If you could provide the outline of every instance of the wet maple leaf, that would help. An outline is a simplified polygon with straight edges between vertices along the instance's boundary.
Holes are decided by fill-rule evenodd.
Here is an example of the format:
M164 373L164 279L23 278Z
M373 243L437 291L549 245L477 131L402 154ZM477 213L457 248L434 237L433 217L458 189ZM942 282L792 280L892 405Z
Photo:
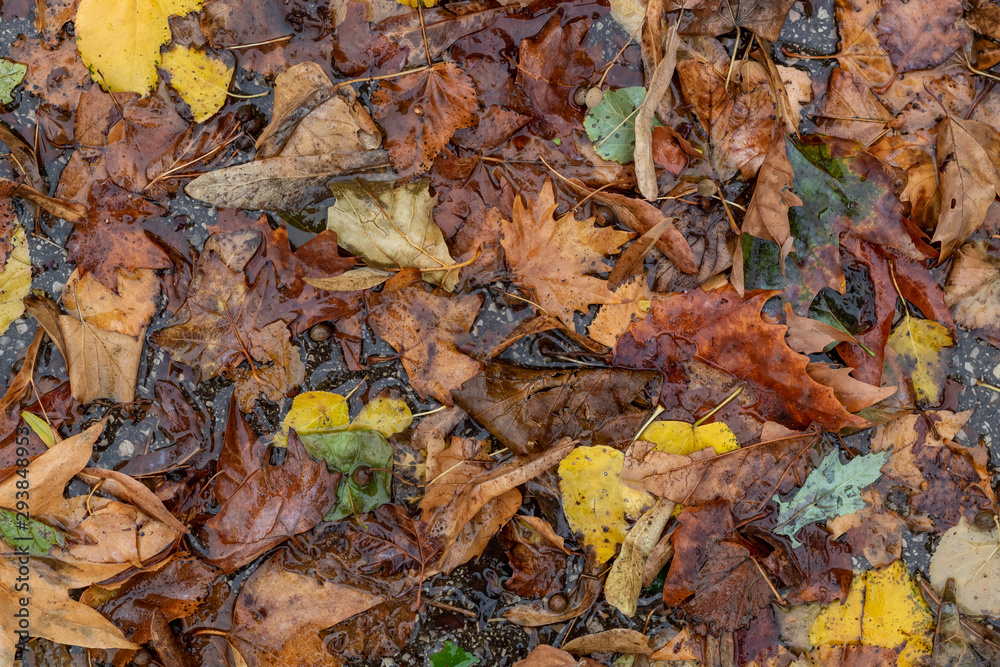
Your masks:
M452 405L451 391L483 369L481 364L457 350L457 340L469 332L484 298L478 295L455 297L438 296L425 290L419 271L408 268L387 282L382 292L371 296L368 320L377 335L387 341L401 355L402 363L415 390L421 397L432 396L446 405Z
M680 34L717 36L739 28L747 29L759 36L770 41L777 41L783 24L795 0L732 0L723 3L713 2L701 3L686 17L680 28Z
M512 275L512 281L530 295L531 300L543 310L558 317L569 327L574 327L574 311L586 312L591 304L619 303L620 299L608 289L606 280L587 275L607 270L606 256L616 253L632 234L609 228L596 227L594 218L580 221L571 213L555 218L556 205L552 184L547 180L538 196L529 205L521 196L515 200L512 221L502 221L503 236L501 240Z
M82 273L91 273L112 292L118 288L118 269L130 274L140 268L157 269L169 268L172 264L166 253L151 237L147 230L163 213L162 208L107 181L94 183L89 194L88 214L84 222L76 225L66 245L68 258L77 264Z
M678 517L679 527L670 539L676 551L664 587L664 602L669 606L680 606L695 624L704 624L714 629L735 630L746 625L773 597L759 561L755 561L750 544L734 531L734 520L726 502L716 501L697 508L688 508Z
M329 473L325 462L311 459L298 438L289 437L284 465L274 465L265 460L267 444L260 440L238 410L235 395L230 403L224 444L219 456L219 478L216 484L215 496L222 509L204 523L204 533L209 549L208 561L229 573L294 535L307 531L321 522L325 513L335 504L340 473Z
M680 363L694 357L747 382L756 392L758 399L757 412L762 418L775 421L791 428L804 428L814 423L822 428L835 431L846 426L865 426L866 421L847 412L831 389L812 380L807 373L808 357L793 352L784 342L785 326L764 323L760 316L760 310L773 293L759 293L743 301L731 287L706 293L699 290L686 294L654 299L646 319L633 323L619 341L613 353L613 365L630 368L660 369L667 377L661 390L661 402L668 406L674 405L685 384Z
M890 80L893 72L893 67L888 55L878 40L875 23L882 5L881 0L836 0L835 12L840 40L839 51L835 56L843 69L856 75L866 86L881 85Z
M386 130L386 147L396 170L407 174L428 171L437 156L458 129L474 126L478 104L475 87L470 77L453 62L440 62L428 69L383 82L372 96L372 103L376 117Z

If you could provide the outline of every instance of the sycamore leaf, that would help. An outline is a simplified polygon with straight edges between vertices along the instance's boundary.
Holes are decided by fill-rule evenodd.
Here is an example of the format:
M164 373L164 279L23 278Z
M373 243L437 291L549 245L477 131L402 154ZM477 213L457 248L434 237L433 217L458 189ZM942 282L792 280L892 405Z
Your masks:
M13 102L13 91L22 81L27 71L27 65L17 63L0 57L0 103L5 104L9 104Z
M778 40L781 28L794 2L793 0L733 0L722 4L709 2L693 3L695 7L682 24L681 34L706 35L717 36L738 28L746 29L767 40L774 41Z
M841 464L838 451L834 450L827 455L816 469L811 472L803 485L789 501L783 502L777 494L773 498L778 505L777 526L773 532L790 537L793 547L801 545L796 536L800 529L812 522L823 521L858 511L866 507L861 495L862 489L871 484L881 476L881 467L888 461L889 451L856 457L846 464Z
M1000 347L1000 260L990 254L987 244L979 242L964 245L956 254L944 289L946 302L950 307L956 323L974 331L994 345Z
M928 572L931 583L935 590L942 593L948 580L954 580L956 602L964 613L976 616L1000 617L1000 588L997 584L1000 579L1000 535L996 526L987 531L971 525L963 516L957 525L948 530L941 538L930 561Z
M656 444L656 451L679 456L686 456L710 446L718 454L740 448L740 444L731 428L720 422L709 424L691 424L675 421L656 421L649 425L639 435L638 440L644 440Z
M110 92L135 92L145 96L155 87L158 77L156 69L160 61L160 46L170 40L169 15L182 15L200 8L201 0L81 0L75 19L75 30L80 56L91 71L94 80Z
M586 274L606 271L605 256L618 252L619 247L630 238L630 234L610 228L595 227L593 218L581 221L570 213L560 218L555 217L556 205L551 182L547 180L541 192L530 205L521 197L515 198L512 221L502 221L503 237L500 241L506 252L506 259L511 268L513 282L530 294L533 302L571 328L575 327L574 311L586 312L590 304L620 303L620 299L607 288L607 281Z
M595 148L598 155L603 158L625 164L632 161L635 148L635 116L646 95L646 89L640 86L605 91L600 103L588 111L584 121L584 127ZM653 125L661 125L658 121Z
M888 345L898 354L897 358L912 384L915 399L921 403L935 405L940 402L945 378L949 364L951 349L956 344L952 333L946 326L937 321L918 319L906 314L904 319L888 338Z
M133 400L144 338L142 335L133 336L99 328L68 315L61 315L59 319L60 327L66 347L70 381L74 397L82 403L86 403L97 398L108 398L119 403L126 403Z
M427 270L455 265L440 229L434 222L432 212L437 200L429 194L429 179L422 180L398 186L390 182L363 183L359 181L336 183L331 188L336 199L336 204L328 209L327 228L337 233L338 244L352 254L362 257L370 267L386 270L405 268L421 268L423 278L429 282L440 285L451 291L458 285L458 269L434 271Z
M341 473L337 504L324 517L324 521L334 521L353 515L357 516L371 511L391 500L393 451L383 434L371 430L302 434L301 438L303 445L312 457L326 461L329 471Z
M160 67L170 75L169 83L189 106L195 123L201 123L209 119L224 105L235 68L233 64L227 64L224 60L204 51L188 46L176 45L166 51L163 55Z
M246 413L251 412L257 399L262 397L274 403L280 403L292 387L297 387L305 381L305 366L302 361L299 346L291 343L291 336L285 323L279 320L271 323L256 331L251 331L248 338L250 354L254 359L263 363L252 369L241 366L231 371L230 376L236 383L235 392L240 410Z
M654 501L646 491L635 490L620 479L624 461L622 453L609 447L594 447L578 447L562 460L559 467L564 512L571 528L582 536L582 543L593 551L596 563L604 563L614 555L618 546L625 538L628 525L626 517L636 518Z
M10 324L24 312L23 299L30 293L31 279L31 262L26 234L22 227L16 226L13 230L11 248L0 274L0 334L6 331Z
M891 649L905 644L898 661L899 667L916 667L924 664L930 653L933 629L933 617L916 588L902 559L887 567L855 574L847 600L844 604L834 602L824 607L810 629L810 640L813 645L861 643L868 646Z
M965 241L985 220L987 210L996 197L1000 182L998 167L1000 160L1000 131L986 123L962 119L949 114L938 124L937 145L937 157L941 202L941 210L932 242L941 242L941 260L945 259L955 247Z
M470 667L481 662L479 658L469 653L463 647L446 640L441 650L431 655L430 659L432 667Z

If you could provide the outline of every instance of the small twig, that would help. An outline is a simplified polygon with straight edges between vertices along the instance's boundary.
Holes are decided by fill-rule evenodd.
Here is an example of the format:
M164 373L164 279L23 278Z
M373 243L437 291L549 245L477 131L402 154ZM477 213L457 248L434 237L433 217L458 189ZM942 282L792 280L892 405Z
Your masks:
M458 607L429 598L425 598L424 603L431 606L461 614L470 618L477 618L477 614L472 611Z
M230 50L236 50L253 48L278 43L284 41L289 41L294 38L294 34L291 34L259 42L225 47Z

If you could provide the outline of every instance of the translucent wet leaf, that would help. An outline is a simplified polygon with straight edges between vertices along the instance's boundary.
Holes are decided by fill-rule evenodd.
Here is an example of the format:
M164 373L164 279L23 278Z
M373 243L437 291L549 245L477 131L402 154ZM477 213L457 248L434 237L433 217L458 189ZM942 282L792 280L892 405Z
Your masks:
M178 92L190 108L195 122L200 123L205 121L215 114L224 104L228 93L228 89L235 67L210 54L190 47L179 46L167 50L163 55L160 67L168 73L171 86Z
M337 502L323 519L327 521L335 521L351 515L360 515L371 511L391 500L393 451L383 435L377 431L359 430L301 434L302 443L311 456L325 461L331 472L341 473Z
M633 87L617 90L605 90L599 105L589 110L584 121L584 126L598 153L603 158L625 164L632 161L635 147L635 116L645 97L646 89L642 87ZM660 125L657 120L654 125Z
M940 403L943 385L948 366L949 354L956 341L947 327L933 320L918 319L907 314L888 339L888 345L896 352L912 386L916 400L922 404L933 405Z

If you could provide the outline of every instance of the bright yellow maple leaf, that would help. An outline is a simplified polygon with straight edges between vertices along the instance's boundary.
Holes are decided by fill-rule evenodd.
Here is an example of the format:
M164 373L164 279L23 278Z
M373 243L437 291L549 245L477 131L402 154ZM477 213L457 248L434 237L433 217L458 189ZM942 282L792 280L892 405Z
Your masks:
M900 559L888 566L863 573L856 573L845 605L836 601L824 607L810 629L811 645L860 643L879 648L901 648L898 667L916 667L926 664L931 652L934 619L916 588L908 571Z
M157 67L160 62L160 47L170 40L171 35L168 20L169 15L182 15L200 9L202 0L81 0L75 19L77 46L82 60L92 73L93 79L110 92L134 92L145 95L157 85Z
M593 549L597 563L605 562L614 556L617 547L625 538L628 528L626 517L635 519L653 503L653 496L642 490L635 490L621 481L621 474L624 463L624 455L615 449L604 446L577 447L561 461L558 470L561 482L563 506L570 527L581 536L584 545Z
M166 51L162 57L161 68L170 75L169 83L176 90L191 109L194 121L200 123L214 115L225 104L229 86L235 69L234 65L227 65L223 60L201 50L187 46L175 46Z
M711 447L719 454L737 449L741 446L733 432L725 423L694 424L678 421L655 421L643 430L638 439L655 443L657 451L686 456L705 448Z

